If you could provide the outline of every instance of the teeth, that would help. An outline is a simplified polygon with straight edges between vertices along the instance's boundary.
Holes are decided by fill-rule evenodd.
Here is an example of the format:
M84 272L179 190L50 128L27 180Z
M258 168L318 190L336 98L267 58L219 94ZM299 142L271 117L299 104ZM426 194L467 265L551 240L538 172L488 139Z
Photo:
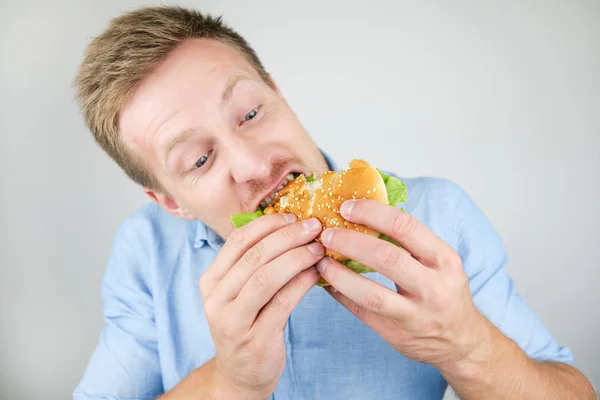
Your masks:
M276 196L277 192L278 192L285 187L288 183L294 179L293 173L289 173L284 179L280 185L266 198L261 202L259 206L263 209L264 209L273 201Z

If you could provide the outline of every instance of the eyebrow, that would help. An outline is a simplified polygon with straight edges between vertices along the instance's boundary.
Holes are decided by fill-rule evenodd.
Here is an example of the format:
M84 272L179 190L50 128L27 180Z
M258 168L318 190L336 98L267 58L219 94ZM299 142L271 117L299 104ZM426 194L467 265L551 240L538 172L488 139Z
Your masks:
M173 138L169 141L165 150L164 157L164 161L166 165L168 161L169 156L173 149L183 142L192 134L197 131L196 129L190 128L186 129Z
M247 80L253 80L253 78L247 75L237 74L239 75L232 75L228 80L222 93L221 100L221 107L223 107L231 98L235 87L239 82ZM164 154L164 159L166 164L168 162L169 156L173 149L186 140L191 135L197 131L193 128L188 128L183 131L177 135L168 142Z
M233 93L233 90L237 83L246 80L254 80L253 78L247 75L243 75L237 74L239 75L234 75L229 78L227 82L224 90L222 94L222 101L221 106L223 106L230 100Z

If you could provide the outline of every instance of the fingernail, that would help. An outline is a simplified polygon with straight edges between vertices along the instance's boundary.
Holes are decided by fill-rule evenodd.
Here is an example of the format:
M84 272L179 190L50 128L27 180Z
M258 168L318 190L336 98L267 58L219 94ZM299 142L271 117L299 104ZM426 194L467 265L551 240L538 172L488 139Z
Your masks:
M317 262L316 267L320 274L324 274L323 273L330 262L330 259L327 257L325 257L323 258Z
M340 209L340 213L344 218L349 217L355 204L355 201L351 200L347 201L346 201L341 205Z
M333 229L329 228L330 229L327 229L322 233L321 238L322 243L326 246L329 246L333 233Z
M285 222L290 223L294 223L297 219L297 217L293 214L283 214L283 219L284 217Z
M317 255L322 255L324 254L324 250L323 246L320 243L314 242L309 245L308 246L309 251L314 254Z
M313 232L319 229L320 229L321 225L319 221L319 220L312 218L302 222L303 228L308 232Z

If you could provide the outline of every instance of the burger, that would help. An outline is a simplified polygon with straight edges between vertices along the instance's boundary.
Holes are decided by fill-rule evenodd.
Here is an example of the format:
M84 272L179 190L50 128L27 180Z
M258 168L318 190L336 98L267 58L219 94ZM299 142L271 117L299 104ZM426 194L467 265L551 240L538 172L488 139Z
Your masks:
M355 159L349 162L348 168L342 171L327 171L321 174L312 173L309 177L302 174L295 174L287 178L284 185L280 185L280 189L263 201L256 212L244 214L235 214L231 216L234 227L238 228L261 216L276 213L290 213L296 215L299 221L312 218L316 218L321 222L323 230L331 227L349 229L357 231L373 237L377 237L397 245L391 238L367 226L353 223L344 219L340 214L340 207L344 201L355 199L367 199L394 206L407 201L407 192L406 185L398 179L381 171L363 160ZM341 254L326 249L325 256L331 257L355 272L362 274L375 271L370 268ZM329 285L322 277L316 284L320 286Z

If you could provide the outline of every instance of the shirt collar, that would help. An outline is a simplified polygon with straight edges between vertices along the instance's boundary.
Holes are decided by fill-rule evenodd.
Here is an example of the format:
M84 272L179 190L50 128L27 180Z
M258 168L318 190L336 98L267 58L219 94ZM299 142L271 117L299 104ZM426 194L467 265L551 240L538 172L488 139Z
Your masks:
M198 219L197 223L196 236L194 242L194 247L199 248L203 247L207 244L213 249L218 251L224 245L224 241L215 231L210 228L204 223ZM322 150L321 152L327 163L330 170L337 170L337 166L331 157Z

